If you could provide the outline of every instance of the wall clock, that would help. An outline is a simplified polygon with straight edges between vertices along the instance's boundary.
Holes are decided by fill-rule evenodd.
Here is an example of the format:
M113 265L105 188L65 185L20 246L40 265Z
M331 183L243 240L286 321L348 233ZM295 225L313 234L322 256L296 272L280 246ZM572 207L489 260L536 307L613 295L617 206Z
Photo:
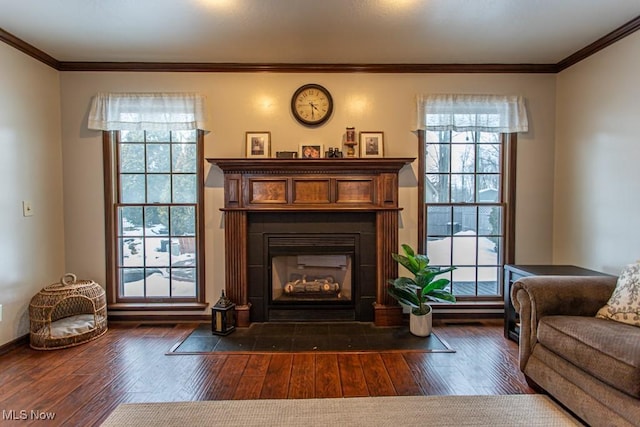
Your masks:
M317 84L306 84L297 89L292 97L291 104L291 111L296 120L302 124L308 126L317 126L326 122L331 116L333 109L333 101L330 92L322 86Z

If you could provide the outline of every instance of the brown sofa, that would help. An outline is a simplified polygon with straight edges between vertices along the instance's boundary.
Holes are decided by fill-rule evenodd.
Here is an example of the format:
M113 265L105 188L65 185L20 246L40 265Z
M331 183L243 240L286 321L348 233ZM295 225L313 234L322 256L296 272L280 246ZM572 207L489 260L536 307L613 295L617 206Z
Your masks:
M615 287L617 278L612 276L589 277L579 276L538 276L522 278L513 284L511 294L513 303L520 316L520 331L519 364L530 385L544 390L585 422L593 426L640 426L640 327L633 326L609 320L595 318L596 312L607 303Z

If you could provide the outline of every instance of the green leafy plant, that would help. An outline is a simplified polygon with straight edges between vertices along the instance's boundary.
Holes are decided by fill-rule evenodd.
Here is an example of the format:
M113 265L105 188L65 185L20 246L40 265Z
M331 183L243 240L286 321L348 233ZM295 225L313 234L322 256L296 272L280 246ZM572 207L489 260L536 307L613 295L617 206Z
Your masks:
M422 254L416 254L409 245L402 244L404 255L392 253L393 259L412 273L415 277L400 277L388 280L388 293L400 303L410 306L413 314L418 315L428 314L432 308L428 305L428 301L439 302L456 302L455 296L445 289L450 284L450 280L443 278L435 279L440 275L453 270L457 267L433 267L429 265L429 258Z

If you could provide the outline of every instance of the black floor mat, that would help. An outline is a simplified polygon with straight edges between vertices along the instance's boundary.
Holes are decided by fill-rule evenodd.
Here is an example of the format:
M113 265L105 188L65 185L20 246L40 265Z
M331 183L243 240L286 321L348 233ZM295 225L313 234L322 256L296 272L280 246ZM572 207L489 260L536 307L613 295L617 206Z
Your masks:
M227 336L212 335L210 324L202 324L197 328L183 341L173 346L170 353L175 354L185 354L223 352L317 352L399 351L454 352L448 345L433 333L427 337L416 337L410 333L408 327L377 327L371 323L357 322L297 323L253 323L249 328L237 328Z

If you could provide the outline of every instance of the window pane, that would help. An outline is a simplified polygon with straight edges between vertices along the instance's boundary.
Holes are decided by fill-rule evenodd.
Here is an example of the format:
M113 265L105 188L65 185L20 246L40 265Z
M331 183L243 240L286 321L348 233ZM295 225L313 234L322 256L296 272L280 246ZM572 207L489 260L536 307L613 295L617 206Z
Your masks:
M152 207L145 207L145 219L146 235L153 236L169 236L169 219L168 215L169 209L167 206L154 206Z
M474 201L475 197L475 176L472 174L456 174L451 176L451 203L469 203Z
M169 267L169 252L171 249L171 240L167 238L152 237L144 239L144 245L145 253L144 262L147 267Z
M452 285L454 293L461 296L468 295L476 295L476 267L459 267L452 272Z
M450 132L448 131L426 131L426 142L434 142L438 143L443 142L450 142Z
M481 206L478 213L479 221L479 235L500 236L502 233L502 225L501 221L502 215L502 208L499 206Z
M120 131L120 141L123 142L144 142L144 131Z
M170 279L168 276L166 277L159 271L152 271L150 272L147 268L147 277L145 281L146 292L146 296L151 297L170 297Z
M147 200L148 203L171 203L171 194L170 190L171 186L170 182L171 175L167 174L159 174L155 175L147 175L147 193L148 191Z
M120 179L121 184L120 199L122 203L145 203L145 176L137 174L121 174Z
M191 143L196 143L197 132L194 130L184 130L182 131L173 131L171 136L173 142L182 143L190 142Z
M446 173L450 172L450 145L440 144L428 144L426 151L426 173Z
M181 237L179 238L173 239L176 244L176 250L172 250L171 255L171 265L174 267L191 267L195 266L196 244L196 239L193 237Z
M170 149L170 144L147 144L147 172L154 173L162 172L167 173L171 172Z
M449 202L449 185L450 179L449 175L441 174L429 174L426 176L425 195L425 201L428 203L445 203Z
M491 173L499 173L500 169L500 145L496 144L479 144L478 147L478 172Z
M499 175L478 174L476 175L478 191L477 192L477 202L483 203L492 202L498 202L500 198L499 187L499 183L500 179Z
M453 246L453 265L457 266L466 265L475 265L477 257L477 240L475 236L456 236L453 239L452 248Z
M163 142L167 143L171 141L171 132L167 131L147 131L146 134L146 141L147 143L158 142Z
M120 162L120 171L123 173L145 173L145 146L142 144L121 144L119 156Z
M144 297L144 268L126 268L120 270L120 282L121 286L120 291L121 295L125 297Z
M195 223L196 219L194 206L175 206L170 209L171 215L171 234L175 236L195 236Z
M477 208L474 206L455 206L453 209L453 218L454 222L460 224L460 234L475 236L477 229Z
M471 173L475 172L475 146L472 144L458 144L454 145L451 145L451 171L455 173Z
M428 238L427 245L426 254L430 260L430 264L436 266L446 266L451 265L451 237L446 237L444 238Z
M447 206L429 206L427 209L427 232L428 236L434 236L451 235L452 233L451 229L452 225L452 208Z
M173 144L172 157L173 155L172 164L172 171L175 173L195 173L197 168L196 153L196 145L192 144Z
M172 297L194 297L196 294L196 268L172 268Z
M469 131L465 131L461 132L452 131L451 134L451 142L454 143L473 143L474 141L474 132Z
M488 296L491 295L500 295L500 291L499 272L498 267L478 267L478 295Z
M481 143L495 143L500 144L501 140L501 135L500 133L492 132L477 132L477 141Z
M143 223L142 208L140 207L119 207L118 210L119 223L118 234L122 236L143 236L142 223Z
M140 267L144 266L143 239L141 238L131 238L126 238L118 239L120 246L120 266L133 267Z
M197 188L196 175L192 174L187 174L183 175L173 175L173 203L195 203L197 198Z

